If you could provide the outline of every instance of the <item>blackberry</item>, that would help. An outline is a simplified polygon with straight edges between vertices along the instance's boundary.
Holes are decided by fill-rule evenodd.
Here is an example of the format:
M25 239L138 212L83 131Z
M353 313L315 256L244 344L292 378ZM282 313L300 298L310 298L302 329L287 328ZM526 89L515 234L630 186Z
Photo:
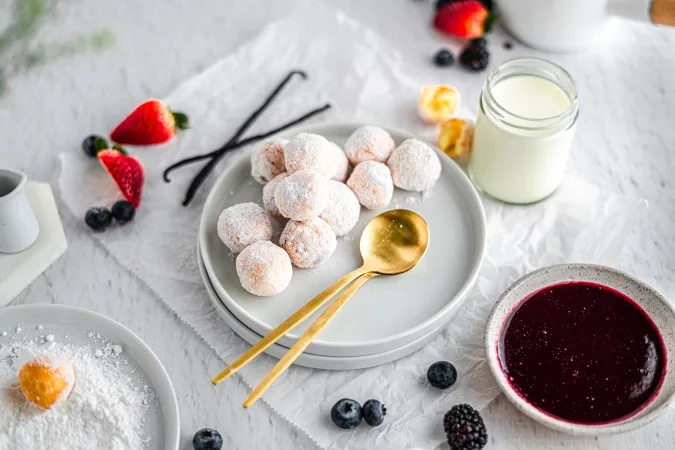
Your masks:
M471 71L478 72L485 70L489 63L489 53L487 48L473 45L470 45L464 49L460 55L459 60L461 66Z
M450 362L444 361L439 361L429 366L427 373L427 379L432 386L439 389L446 389L454 385L457 379L457 372L455 367Z
M487 443L487 431L483 421L479 413L467 404L454 405L445 415L443 423L448 442L452 450L481 450Z
M102 231L106 229L111 225L113 220L113 216L110 210L106 208L102 207L94 207L89 209L86 213L85 217L85 221L88 226L94 230L98 231Z
M115 203L112 207L111 211L113 216L117 222L121 225L123 225L132 220L135 216L136 210L132 203L125 200L120 200Z
M445 49L441 49L434 55L434 64L439 67L445 67L453 65L455 61L453 54L449 50Z
M470 42L470 46L485 48L487 47L487 41L484 37L481 37L473 39Z
M363 418L368 425L373 426L378 426L383 423L387 410L384 404L377 400L371 399L365 402L362 409Z

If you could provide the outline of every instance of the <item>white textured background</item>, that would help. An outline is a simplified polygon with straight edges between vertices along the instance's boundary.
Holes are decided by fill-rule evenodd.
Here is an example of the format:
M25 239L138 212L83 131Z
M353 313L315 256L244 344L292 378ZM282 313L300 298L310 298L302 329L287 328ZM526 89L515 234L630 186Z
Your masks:
M37 40L48 42L107 27L116 35L113 46L103 51L82 53L12 79L8 93L0 99L0 165L24 170L32 178L57 183L59 151L78 151L82 138L92 132L106 132L135 104L148 97L166 95L181 81L202 70L256 34L263 25L286 14L293 1L142 0L64 1L56 20L41 30ZM575 148L569 171L607 190L648 199L651 208L625 245L623 257L614 265L641 277L675 300L675 191L671 177L675 172L675 32L616 20L607 27L601 41L584 53L572 55L543 55L517 44L510 53L501 49L501 33L492 37L493 66L514 56L536 54L560 63L572 73L579 86L582 109ZM207 380L222 366L208 347L161 304L139 281L133 278L89 238L82 220L69 215L61 205L63 220L70 247L65 255L13 303L60 303L84 307L107 315L131 328L154 349L172 377L179 401L185 449L194 431L204 426L216 427L226 436L225 449L276 448L315 449L304 435L271 413L262 403L246 412L239 406L246 393L237 378L214 389ZM502 396L484 413L491 438L490 449L675 449L674 411L643 429L625 436L592 439L572 438L546 430L516 412ZM407 0L346 0L329 2L382 34L414 65L424 66L442 41L428 29L432 2ZM484 75L469 74L457 68L435 71L429 67L429 77L458 86L467 105L476 105Z

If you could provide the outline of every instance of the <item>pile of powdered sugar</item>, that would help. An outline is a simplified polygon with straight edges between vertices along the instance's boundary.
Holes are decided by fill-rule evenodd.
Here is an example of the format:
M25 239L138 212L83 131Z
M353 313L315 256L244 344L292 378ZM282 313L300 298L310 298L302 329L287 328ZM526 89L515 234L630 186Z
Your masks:
M144 434L145 417L151 401L155 398L154 391L146 384L142 384L143 375L132 370L120 347L92 332L89 336L93 345L58 342L51 334L39 339L20 339L15 336L11 342L0 345L0 449L103 450L142 449L150 444L150 438ZM22 365L29 360L41 356L45 356L70 361L75 370L75 385L69 398L55 405L50 410L43 410L27 402L18 384L17 375Z

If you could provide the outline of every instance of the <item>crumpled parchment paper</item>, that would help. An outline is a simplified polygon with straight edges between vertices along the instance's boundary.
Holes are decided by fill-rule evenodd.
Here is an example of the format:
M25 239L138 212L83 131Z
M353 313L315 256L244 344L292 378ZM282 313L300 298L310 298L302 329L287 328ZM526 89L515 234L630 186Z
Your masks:
M189 325L226 361L231 361L249 347L222 322L210 304L198 273L196 239L202 204L220 169L214 172L188 209L180 206L188 182L201 165L175 172L172 183L166 185L161 177L162 170L177 159L217 148L290 69L301 68L309 72L310 80L293 82L251 130L250 135L270 129L329 100L334 108L313 121L361 121L404 129L423 137L435 136L435 129L422 125L414 112L421 82L389 44L359 23L332 9L312 4L265 28L256 39L185 83L164 99L173 109L189 113L193 127L168 145L134 151L146 168L146 182L142 206L133 224L92 235L125 267L142 280L172 310ZM568 177L553 197L537 205L522 207L507 206L484 199L488 228L488 250L479 278L458 315L445 331L423 349L399 361L366 370L335 372L292 367L263 398L274 410L306 432L323 449L402 449L408 447L433 448L444 440L441 417L451 405L465 401L480 410L500 393L490 374L483 352L483 331L487 316L498 295L519 277L536 268L562 262L602 262L611 264L637 219L645 212L646 202L605 193L580 180ZM119 194L97 162L82 157L79 151L62 154L61 194L70 211L81 218L91 205L110 204ZM329 412L335 401L343 397L360 399L377 398L388 404L389 413L382 427L361 426L351 431L338 430L330 421ZM450 359L459 370L459 380L451 390L440 392L425 383L426 369L433 361ZM276 362L264 355L239 372L249 386L257 384ZM231 155L218 166L223 169Z

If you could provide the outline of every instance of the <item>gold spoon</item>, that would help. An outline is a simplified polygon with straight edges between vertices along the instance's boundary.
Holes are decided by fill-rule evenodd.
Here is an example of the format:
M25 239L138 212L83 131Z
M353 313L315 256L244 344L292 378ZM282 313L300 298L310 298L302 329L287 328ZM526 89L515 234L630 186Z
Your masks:
M358 281L348 288L319 318L296 343L245 402L244 407L250 406L316 337L358 289L370 278L377 275L396 275L412 269L424 256L429 242L429 232L426 222L417 214L411 211L399 209L384 212L371 220L363 231L360 242L360 251L364 262L362 266L344 276L302 307L236 360L212 380L213 384L217 384L228 378L316 311L347 285L359 277Z

